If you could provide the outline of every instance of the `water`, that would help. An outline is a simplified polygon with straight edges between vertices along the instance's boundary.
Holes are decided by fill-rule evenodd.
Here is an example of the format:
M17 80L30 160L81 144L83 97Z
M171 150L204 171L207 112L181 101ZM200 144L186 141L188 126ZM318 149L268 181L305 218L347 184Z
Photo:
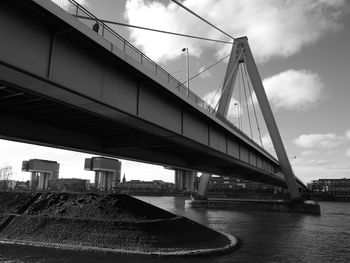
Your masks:
M122 263L126 262L135 263L141 262L145 263L170 262L178 263L187 262L196 262L200 263L215 262L219 263L232 262L342 262L350 262L350 203L321 202L322 216L316 216L292 214L237 211L191 209L184 207L186 197L138 197L141 199L177 214L186 216L198 222L218 230L232 234L242 240L242 245L239 250L231 254L221 256L207 257L168 258L132 256L67 251L41 248L34 248L18 246L8 246L0 245L0 261L9 263L36 262L88 262L115 262Z

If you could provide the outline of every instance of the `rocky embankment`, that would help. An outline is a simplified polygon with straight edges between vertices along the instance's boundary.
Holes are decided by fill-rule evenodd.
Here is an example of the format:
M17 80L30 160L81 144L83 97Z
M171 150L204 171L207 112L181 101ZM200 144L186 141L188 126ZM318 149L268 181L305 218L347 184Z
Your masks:
M129 196L125 195L85 193L0 193L0 243L12 243L75 249L84 249L115 252L143 254L176 255L221 253L231 251L235 248L236 241L234 237L222 234L188 219L181 217Z

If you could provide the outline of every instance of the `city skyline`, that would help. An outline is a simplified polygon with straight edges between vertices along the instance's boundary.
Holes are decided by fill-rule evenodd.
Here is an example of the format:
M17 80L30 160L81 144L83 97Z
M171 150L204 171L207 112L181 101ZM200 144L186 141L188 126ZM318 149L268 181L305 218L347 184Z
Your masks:
M305 1L301 2L281 1L200 1L188 0L181 2L235 37L247 35L256 60L286 148L296 175L305 182L320 178L338 178L349 177L350 169L350 125L346 121L346 112L350 110L348 100L350 93L348 86L349 81L350 55L347 49L350 33L349 3L345 1ZM80 2L99 18L160 29L226 40L226 38L169 1L145 1L141 0L115 1L108 0L104 1L85 0ZM113 28L180 80L186 80L185 59L180 53L184 47L188 48L190 56L190 75L194 75L229 52L230 45L218 44L163 35L115 26ZM57 150L0 140L0 164L9 164L15 167L19 177L25 176L18 169L22 160L30 158L41 158L58 161L61 165L62 177L80 177L88 179L94 177L83 169L83 159L93 156L91 154L75 153L64 150ZM174 181L173 172L164 169L160 166L150 166L121 159L123 163L122 171L131 179ZM226 63L221 64L190 82L190 89L210 102L224 75ZM262 129L265 146L269 149L269 140L266 129ZM238 116L231 112L233 119Z

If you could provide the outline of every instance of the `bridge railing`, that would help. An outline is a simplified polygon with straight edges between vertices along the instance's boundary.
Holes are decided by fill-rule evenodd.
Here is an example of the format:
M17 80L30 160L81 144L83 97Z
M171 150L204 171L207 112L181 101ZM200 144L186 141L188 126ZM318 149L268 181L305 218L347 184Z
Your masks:
M147 68L174 88L187 97L199 107L216 117L249 141L253 142L256 146L260 148L265 152L267 152L253 140L229 121L226 117L221 115L209 104L189 89L182 83L138 49L103 22L81 5L73 0L50 0L52 1L66 11L75 17L91 29L93 29L94 25L98 24L97 33L111 43L111 53L117 48L122 51L137 62ZM284 178L284 175L279 172L274 173L279 177Z

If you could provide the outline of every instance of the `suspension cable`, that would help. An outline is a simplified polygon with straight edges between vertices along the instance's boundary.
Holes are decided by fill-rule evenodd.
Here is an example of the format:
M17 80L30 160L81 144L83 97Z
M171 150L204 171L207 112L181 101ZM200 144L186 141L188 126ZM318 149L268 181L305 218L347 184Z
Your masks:
M227 36L233 40L235 40L235 38L231 36L211 23L205 19L188 8L182 4L175 0L170 0L175 3L181 7L195 16L211 26Z
M193 75L190 79L189 77L189 81L195 78L201 74L208 70L216 65L230 56L230 54L227 55L213 64L197 73L198 74ZM185 82L181 84L184 84L188 81Z
M238 85L239 101L239 108L241 111L241 104L242 106L241 101L242 101L241 98L241 78L239 74L238 75ZM242 132L243 128L243 111L242 113L242 117L241 119L239 115L239 126Z
M252 96L251 86L249 81L246 65L244 62L244 69L247 80L248 86L248 88L250 95L252 105L254 114L256 121L258 131L260 142L262 147L264 147L263 144L261 135L260 128L258 120L257 115L254 104Z
M215 98L222 87L223 83L224 80L222 80L220 84L216 90L216 91L214 95L209 104L209 105L213 105L212 104L215 99Z
M242 67L240 67L241 75L242 75L243 85L244 93L246 101L247 111L249 123L250 130L252 140L253 138L252 127L251 122L249 108L247 96L247 92L246 91L244 78L243 73Z
M145 30L161 33L174 35L177 36L185 37L203 40L221 43L228 44L233 44L233 42L226 41L208 38L190 35L173 32L155 29L153 28L149 28L133 25L128 24L119 22L112 21L108 20L98 19L98 21L108 24L110 24L128 27ZM96 20L96 19L85 16L77 15L72 15L75 16L77 18L91 20Z

